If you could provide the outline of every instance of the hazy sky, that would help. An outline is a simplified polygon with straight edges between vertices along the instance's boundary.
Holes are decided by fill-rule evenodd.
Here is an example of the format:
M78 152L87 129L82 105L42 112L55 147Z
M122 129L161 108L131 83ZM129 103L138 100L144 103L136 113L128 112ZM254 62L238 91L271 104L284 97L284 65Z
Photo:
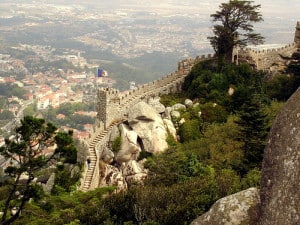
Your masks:
M36 0L36 2L43 2L52 3L54 2L61 3L65 2L69 4L85 4L100 5L104 5L108 7L121 7L127 5L133 5L131 4L139 5L139 7L150 7L148 6L160 7L168 5L177 6L181 6L183 11L187 10L192 7L192 8L197 9L201 12L206 12L208 15L216 11L221 3L228 2L224 0ZM300 20L300 0L255 0L253 4L260 4L262 13L266 17L271 17L275 16L280 17L284 17L296 20Z
M205 9L208 14L216 11L221 3L227 2L230 0L35 0L36 3L52 3L65 4L63 3L72 4L78 4L101 5L109 7L121 7L125 5L131 5L133 4L146 7L153 6L159 7L163 5L183 6L182 9L189 9L186 6L197 8L201 11L201 9ZM299 14L300 6L300 0L255 0L253 4L260 4L262 8L262 13L266 16L281 16L300 20L300 12ZM0 0L6 2L32 2L32 0Z

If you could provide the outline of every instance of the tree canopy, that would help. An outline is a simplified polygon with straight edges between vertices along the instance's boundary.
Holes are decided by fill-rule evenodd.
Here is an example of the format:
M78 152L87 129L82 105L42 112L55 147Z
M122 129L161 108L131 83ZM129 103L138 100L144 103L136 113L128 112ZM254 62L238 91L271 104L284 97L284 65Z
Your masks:
M5 203L1 208L3 208L3 214L1 220L2 225L11 223L17 219L25 205L30 199L36 197L40 192L41 186L35 185L33 181L37 172L40 171L47 166L52 165L58 162L76 163L77 151L73 143L73 139L70 137L71 133L67 133L57 132L57 128L50 123L46 124L45 120L26 115L21 121L21 126L17 127L15 137L5 140L5 145L0 148L0 154L6 158L10 163L5 170L6 174L13 178ZM15 211L11 216L8 212L15 209Z
M208 38L217 55L220 57L226 57L227 62L232 60L232 53L235 46L244 46L248 43L257 44L263 43L263 37L259 34L254 32L253 23L259 22L263 20L262 16L259 10L261 6L253 4L253 1L230 0L228 3L223 3L219 6L220 10L213 14L211 13L212 21L218 23L213 26L213 30L214 36Z

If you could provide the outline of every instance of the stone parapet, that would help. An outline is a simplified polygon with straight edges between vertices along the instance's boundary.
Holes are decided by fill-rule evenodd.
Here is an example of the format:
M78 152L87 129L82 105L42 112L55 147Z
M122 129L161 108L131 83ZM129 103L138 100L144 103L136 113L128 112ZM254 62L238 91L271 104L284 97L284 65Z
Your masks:
M258 70L270 70L271 66L275 64L281 61L282 61L282 57L291 57L293 53L297 51L297 45L294 41L294 43L286 45L280 48L269 49L257 50L250 49L248 48L244 49L240 49L239 54L239 58L243 58L245 60L249 63L254 65Z

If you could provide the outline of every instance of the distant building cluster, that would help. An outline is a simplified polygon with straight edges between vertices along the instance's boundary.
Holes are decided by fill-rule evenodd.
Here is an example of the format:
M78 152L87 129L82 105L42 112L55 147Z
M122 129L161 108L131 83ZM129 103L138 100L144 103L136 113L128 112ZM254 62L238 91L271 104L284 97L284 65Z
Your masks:
M28 105L35 102L38 111L43 110L47 110L49 107L56 108L65 103L73 103L84 102L95 103L95 89L99 87L111 87L116 81L109 77L107 71L101 69L96 65L88 65L85 58L78 52L76 55L68 54L60 56L53 55L53 49L48 46L42 46L20 45L17 50L35 51L35 55L26 57L27 62L31 60L33 65L38 62L41 58L50 62L54 62L57 60L64 59L70 62L77 67L83 67L88 66L93 67L92 72L77 72L72 69L59 69L48 71L31 73L29 68L27 68L29 64L20 59L16 59L8 54L0 54L0 84L9 85L16 85L27 91L21 98L14 96L7 97L7 108L0 109L0 113L6 110L12 112L15 117L19 119L22 114L18 114ZM70 127L63 127L64 130L74 130L74 137L81 140L88 139L93 131L93 124L85 124L82 131L74 129ZM96 112L76 112L79 114L89 116L95 118ZM59 119L65 119L63 113L56 116Z

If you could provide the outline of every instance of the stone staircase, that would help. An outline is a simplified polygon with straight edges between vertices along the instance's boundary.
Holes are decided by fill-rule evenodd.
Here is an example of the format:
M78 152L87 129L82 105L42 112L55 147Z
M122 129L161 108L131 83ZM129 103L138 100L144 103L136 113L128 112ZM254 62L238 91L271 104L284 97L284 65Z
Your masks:
M86 172L84 174L84 178L80 188L83 192L91 190L96 187L91 187L91 186L94 176L97 164L97 155L95 147L97 143L101 142L103 138L107 135L110 130L111 132L112 127L117 124L123 122L121 121L116 121L118 122L113 122L108 128L99 132L95 137L89 144L89 157L91 161L90 166L90 168L87 168Z
M124 118L119 121L114 121L116 122L111 123L109 127L103 130L98 131L98 135L97 133L94 138L89 142L89 157L91 161L89 169L88 167L84 173L84 176L81 185L80 190L84 191L88 191L93 189L98 185L94 185L98 183L93 180L94 179L99 179L99 175L98 177L96 173L101 172L97 170L97 162L98 162L96 150L95 148L97 144L103 142L103 138L107 137L106 136L111 130L113 126L120 123L124 121ZM118 109L121 113L125 107L130 107L132 103L133 105L139 99L140 99L157 91L157 89L154 84L153 86L148 87L150 88L144 92L138 93L132 96L129 96L126 100L126 101L119 105ZM165 88L174 83L179 79L180 79L187 74L184 74L184 75L173 77L173 79L163 81L163 87L166 87Z

